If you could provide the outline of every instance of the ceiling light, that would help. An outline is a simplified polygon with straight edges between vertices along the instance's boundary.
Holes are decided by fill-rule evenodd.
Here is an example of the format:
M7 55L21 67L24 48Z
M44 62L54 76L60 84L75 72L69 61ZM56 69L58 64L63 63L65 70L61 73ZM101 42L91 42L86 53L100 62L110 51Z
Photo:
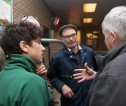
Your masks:
M88 39L97 39L98 37L98 36L91 33L87 33L86 36Z
M86 36L87 38L91 39L93 35L92 33L87 33Z
M83 18L83 23L92 23L93 19L94 18Z
M98 4L94 3L86 3L88 4L83 4L83 11L86 12L95 12L96 8L96 5Z

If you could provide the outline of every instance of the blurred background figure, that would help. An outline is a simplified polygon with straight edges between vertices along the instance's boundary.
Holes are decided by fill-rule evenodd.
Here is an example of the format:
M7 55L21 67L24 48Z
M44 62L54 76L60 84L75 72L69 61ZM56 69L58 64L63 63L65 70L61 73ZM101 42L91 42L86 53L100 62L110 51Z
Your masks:
M6 57L4 52L0 46L0 71L1 71L5 64Z

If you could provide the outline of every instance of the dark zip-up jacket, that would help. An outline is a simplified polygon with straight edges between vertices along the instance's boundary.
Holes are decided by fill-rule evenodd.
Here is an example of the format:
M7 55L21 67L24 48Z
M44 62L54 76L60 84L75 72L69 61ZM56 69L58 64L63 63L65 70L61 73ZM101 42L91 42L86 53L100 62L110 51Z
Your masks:
M75 72L74 73L74 69L80 68L84 68L84 64L87 63L89 67L94 68L96 71L97 69L97 65L95 60L95 56L93 51L92 49L82 45L81 46L82 49L78 52L78 55L80 59L77 59L75 54L71 53L67 48L68 47L65 47L59 51L52 57L49 69L47 74L51 84L52 84L52 86L56 88L61 94L61 104L65 106L83 106L85 102L91 82L92 81L86 81L82 83L78 83L72 76ZM61 89L65 84L71 88L74 93L74 95L71 99L69 98L65 98L61 91Z

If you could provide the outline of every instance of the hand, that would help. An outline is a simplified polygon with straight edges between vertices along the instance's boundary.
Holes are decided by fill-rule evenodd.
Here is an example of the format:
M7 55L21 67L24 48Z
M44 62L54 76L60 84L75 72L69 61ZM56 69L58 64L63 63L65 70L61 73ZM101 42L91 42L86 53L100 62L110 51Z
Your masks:
M44 77L47 75L47 70L45 66L46 65L40 64L36 66L38 67L37 68L36 73L41 76Z
M70 89L67 85L64 85L62 88L62 92L65 97L70 98L73 96L74 96L74 94L72 90L71 91L71 87Z
M80 83L86 80L90 80L95 78L96 72L87 66L87 64L85 64L84 67L84 69L75 69L74 71L78 73L74 74L73 75L74 79L79 79L78 83L79 82Z

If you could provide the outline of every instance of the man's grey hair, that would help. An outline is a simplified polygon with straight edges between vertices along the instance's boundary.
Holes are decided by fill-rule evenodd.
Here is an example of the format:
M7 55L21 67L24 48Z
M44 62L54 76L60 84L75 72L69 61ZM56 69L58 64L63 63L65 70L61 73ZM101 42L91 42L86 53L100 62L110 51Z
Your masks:
M105 17L102 23L102 28L103 32L111 33L110 32L112 31L116 33L122 40L125 40L126 38L126 6L120 6L113 8Z

